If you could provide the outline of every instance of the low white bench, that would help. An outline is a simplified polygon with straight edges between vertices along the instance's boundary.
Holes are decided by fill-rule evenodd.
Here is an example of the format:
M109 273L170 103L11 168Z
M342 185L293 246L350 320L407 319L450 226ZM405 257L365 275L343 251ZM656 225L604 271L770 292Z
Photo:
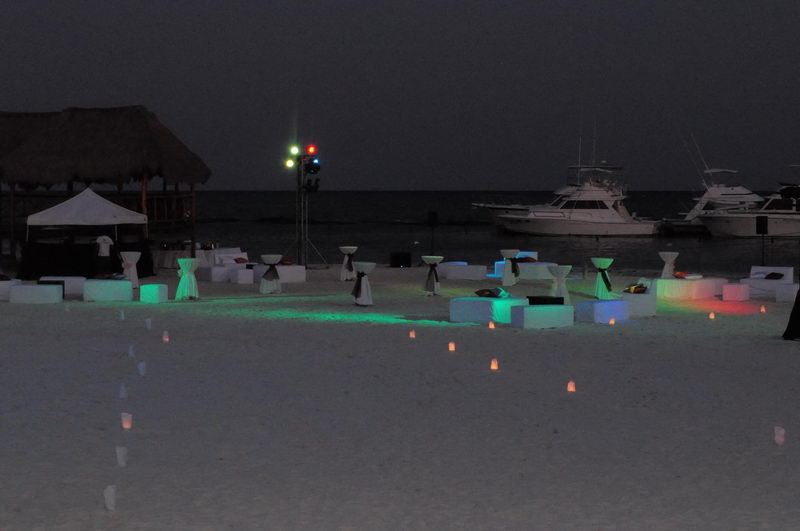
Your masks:
M306 282L306 267L302 265L277 265L276 267L282 284L289 283L295 283Z
M574 324L574 307L570 305L531 305L527 306L513 306L511 309L511 326L518 328L544 329L571 326Z
M59 303L63 301L63 290L61 285L26 285L20 284L11 287L9 299L11 303Z
M168 288L166 284L142 284L140 287L140 302L147 303L163 303L168 301Z
M490 321L509 324L511 321L511 308L515 306L527 306L529 301L525 298L519 298L465 297L459 298L451 299L450 304L450 322L470 322L487 323Z
M93 279L89 279L84 282L83 297L83 301L112 302L125 302L133 300L133 290L132 283L128 280Z
M618 300L599 300L583 301L575 303L575 320L578 322L587 322L608 324L612 318L617 322L627 320L629 316L628 301L620 299Z
M80 276L43 276L38 280L43 281L64 281L64 296L82 296L83 292L83 287L86 277Z
M776 302L794 302L799 288L800 288L800 284L796 283L790 284L782 284L776 285L775 294L775 298Z
M10 296L10 291L13 286L20 285L22 284L22 281L18 279L11 279L9 280L4 280L0 281L0 300L4 301L8 301Z
M792 284L794 281L793 267L779 266L751 266L750 276L739 281L750 286L750 297L775 296L777 286L783 284ZM767 279L763 277L771 273L778 273L784 276L779 279Z
M749 284L744 284L728 283L723 286L722 297L722 301L745 301L749 300Z

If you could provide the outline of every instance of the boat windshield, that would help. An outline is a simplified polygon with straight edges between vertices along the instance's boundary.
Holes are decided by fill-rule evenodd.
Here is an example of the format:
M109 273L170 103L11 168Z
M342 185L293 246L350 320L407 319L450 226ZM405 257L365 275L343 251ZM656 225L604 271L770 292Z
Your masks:
M790 199L772 199L762 208L765 210L794 210L794 202Z
M560 209L607 209L608 207L605 202L601 201L585 200L567 200L561 205Z

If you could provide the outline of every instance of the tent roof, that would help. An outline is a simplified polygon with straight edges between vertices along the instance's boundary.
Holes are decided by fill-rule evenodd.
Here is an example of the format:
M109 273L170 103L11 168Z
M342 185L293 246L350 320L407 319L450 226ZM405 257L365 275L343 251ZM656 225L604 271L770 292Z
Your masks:
M73 181L120 184L160 176L170 183L205 183L211 172L202 160L192 152L148 110L141 106L111 108L69 108L57 113L16 113L0 112L0 180L35 186L42 185L46 186Z
M126 209L100 196L91 189L87 188L75 196L55 206L31 215L27 219L28 225L107 225L130 224L147 224L147 216L143 214Z

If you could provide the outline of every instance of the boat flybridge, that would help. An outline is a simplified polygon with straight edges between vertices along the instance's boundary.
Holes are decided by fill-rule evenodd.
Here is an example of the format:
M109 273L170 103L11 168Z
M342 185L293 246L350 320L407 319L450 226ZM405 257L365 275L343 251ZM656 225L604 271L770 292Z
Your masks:
M529 206L527 212L503 214L497 216L502 226L512 232L551 236L575 235L588 236L647 236L656 234L660 222L631 215L624 204L625 194L624 188L618 177L622 171L622 167L602 163L594 165L579 165L569 167L574 177L568 185L555 191L555 198L548 204Z

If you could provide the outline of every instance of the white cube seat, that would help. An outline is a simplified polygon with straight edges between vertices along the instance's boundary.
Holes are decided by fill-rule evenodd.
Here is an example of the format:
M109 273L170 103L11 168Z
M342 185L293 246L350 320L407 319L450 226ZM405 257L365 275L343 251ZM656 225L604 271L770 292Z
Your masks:
M575 303L575 320L578 322L587 322L608 324L612 318L617 322L627 320L629 316L628 300L618 299L616 300L599 300L583 301Z
M238 284L252 284L254 281L253 269L232 269L229 273L230 282Z
M657 305L657 295L656 291L652 289L648 289L645 293L633 293L623 292L620 299L628 303L628 317L651 317L656 315Z
M528 302L527 298L464 297L460 298L451 299L450 304L450 322L468 322L487 323L490 321L509 324L511 321L511 308L515 306L527 306Z
M140 302L147 303L163 303L168 301L168 288L166 284L142 284L140 287Z
M83 292L83 287L86 277L80 276L43 276L38 280L43 281L64 281L64 296L82 296Z
M750 299L749 292L749 285L745 283L745 284L728 283L723 286L722 297L722 301L746 301Z
M709 281L714 284L714 296L721 296L723 287L725 284L729 283L728 279L720 277L704 277L704 279Z
M127 280L89 279L84 282L83 297L84 301L111 302L127 302L133 300L133 289L131 281Z
M278 265L276 266L281 283L295 283L306 282L306 270L305 266L299 265Z
M63 301L63 290L61 285L29 285L19 284L11 287L10 292L9 299L11 303L59 303Z
M511 326L518 328L527 328L537 329L556 328L574 325L574 307L569 305L530 305L528 306L513 306L511 309Z
M445 268L443 265L438 266L443 278L453 280L482 280L486 278L487 268L483 265L470 265L466 263L461 264L453 263L448 263Z
M22 281L18 279L11 279L9 280L4 280L0 281L0 300L4 301L8 301L10 297L10 291L13 286L20 285L22 284Z
M197 273L197 279L201 281L216 282L227 282L230 277L230 270L224 266L206 266L198 268Z
M800 284L796 283L790 284L780 284L775 287L775 298L776 302L794 302L799 288L800 288Z

